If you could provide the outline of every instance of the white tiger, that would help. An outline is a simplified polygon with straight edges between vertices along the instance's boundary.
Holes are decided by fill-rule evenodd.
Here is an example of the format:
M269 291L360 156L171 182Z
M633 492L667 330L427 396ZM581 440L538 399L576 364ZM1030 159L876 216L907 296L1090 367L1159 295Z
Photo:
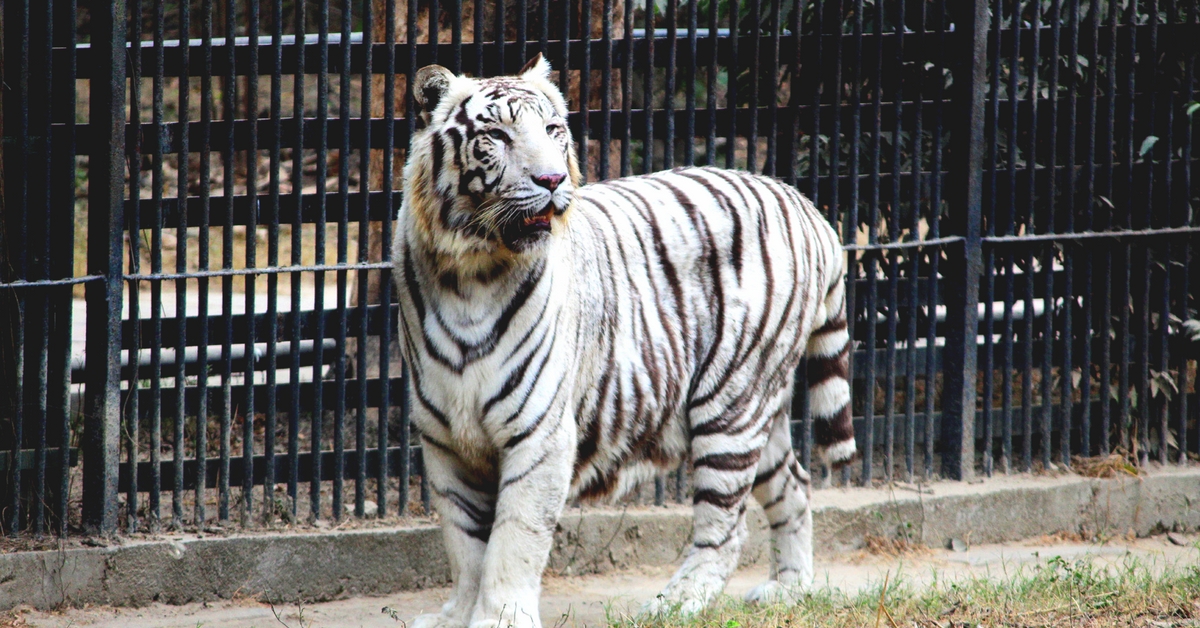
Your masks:
M401 347L410 370L412 418L419 428L433 503L440 515L455 588L440 613L418 616L412 627L540 627L539 587L558 519L567 499L613 497L687 458L694 468L694 543L682 566L647 610L699 611L723 590L745 539L746 498L752 492L765 509L773 536L772 579L749 594L751 600L787 600L812 581L810 478L793 456L788 421L794 370L807 351L816 439L830 462L846 462L855 452L846 376L849 344L844 313L844 257L836 234L809 201L776 179L702 167L581 186L563 97L549 80L550 66L539 55L517 76L486 79L460 78L441 66L424 67L413 79L422 125L412 138L393 256L399 288Z

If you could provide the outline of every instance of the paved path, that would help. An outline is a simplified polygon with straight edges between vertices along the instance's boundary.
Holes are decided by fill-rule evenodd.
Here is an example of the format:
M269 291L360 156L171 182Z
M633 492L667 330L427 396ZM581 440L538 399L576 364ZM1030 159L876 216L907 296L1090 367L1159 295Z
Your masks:
M1101 565L1118 565L1129 556L1160 568L1175 565L1200 565L1200 538L1192 534L1189 546L1176 546L1163 536L1100 545L1056 542L1049 540L973 547L963 553L937 549L927 553L897 557L854 554L836 562L818 562L817 585L856 591L878 585L888 573L894 582L898 574L916 587L936 579L999 576L1060 556L1071 561L1085 558ZM380 597L358 598L277 609L279 620L270 607L248 599L176 606L157 605L138 609L88 608L55 613L32 612L23 616L28 625L49 628L84 627L115 628L262 628L285 625L294 628L398 627L403 625L382 609L394 610L398 619L406 621L417 613L435 610L448 595L448 589L439 588ZM582 627L604 626L606 617L633 613L668 581L672 568L662 567L588 576L546 578L542 604L545 626ZM726 593L740 596L767 577L765 564L740 570L731 580Z

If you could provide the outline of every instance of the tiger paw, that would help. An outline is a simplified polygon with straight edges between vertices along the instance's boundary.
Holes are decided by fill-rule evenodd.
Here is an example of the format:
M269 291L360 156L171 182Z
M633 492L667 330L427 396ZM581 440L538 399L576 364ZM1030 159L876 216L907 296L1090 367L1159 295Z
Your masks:
M660 594L642 606L641 615L649 618L673 616L689 617L699 613L706 607L706 603L702 600L695 599L671 600Z
M745 595L745 603L750 604L760 604L764 605L779 604L790 606L797 604L801 599L802 589L797 585L787 585L775 580L770 580L756 587Z
M420 614L407 625L411 628L466 628L466 624L458 620L451 618L439 613Z

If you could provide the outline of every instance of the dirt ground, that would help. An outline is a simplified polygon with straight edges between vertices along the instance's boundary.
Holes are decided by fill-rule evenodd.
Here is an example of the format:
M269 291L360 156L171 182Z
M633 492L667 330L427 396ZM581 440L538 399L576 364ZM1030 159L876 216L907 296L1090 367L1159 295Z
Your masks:
M949 578L998 576L1058 557L1071 561L1086 559L1100 565L1118 565L1131 556L1144 564L1162 567L1200 564L1200 538L1195 535L1161 535L1148 538L1116 540L1104 545L1049 538L1009 544L970 547L963 551L934 549L895 554L872 554L864 551L817 563L816 586L853 591L877 585L888 575L894 583L898 576L917 586ZM89 627L104 628L261 628L280 625L296 628L398 627L418 613L435 611L448 595L448 589L440 588L375 597L364 597L275 609L249 599L171 606L161 605L132 609L98 607L51 612L24 612L19 617L26 625L48 628ZM632 615L666 583L672 573L669 566L578 577L547 577L541 602L545 626L594 627L606 625L606 618ZM757 565L738 571L727 586L726 594L740 596L767 577L767 565Z

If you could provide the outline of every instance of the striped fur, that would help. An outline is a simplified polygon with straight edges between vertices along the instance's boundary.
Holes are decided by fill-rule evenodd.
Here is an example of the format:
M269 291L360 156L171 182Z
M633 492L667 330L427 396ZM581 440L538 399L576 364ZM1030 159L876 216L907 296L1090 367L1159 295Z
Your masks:
M711 168L682 169L580 187L562 96L548 80L549 66L539 57L517 77L479 80L455 76L435 65L418 72L414 82L424 126L413 138L394 252L399 289L402 349L411 373L411 404L456 586L440 613L419 616L413 626L542 626L537 612L540 581L562 505L570 498L615 498L654 474L689 459L694 469L695 543L681 568L647 610L699 611L721 591L745 540L746 498L752 493L764 507L773 533L773 579L750 594L751 600L788 599L813 578L808 476L792 452L788 421L794 370L806 352L818 441L839 463L853 454L843 289L844 259L836 233L797 191L771 178Z

